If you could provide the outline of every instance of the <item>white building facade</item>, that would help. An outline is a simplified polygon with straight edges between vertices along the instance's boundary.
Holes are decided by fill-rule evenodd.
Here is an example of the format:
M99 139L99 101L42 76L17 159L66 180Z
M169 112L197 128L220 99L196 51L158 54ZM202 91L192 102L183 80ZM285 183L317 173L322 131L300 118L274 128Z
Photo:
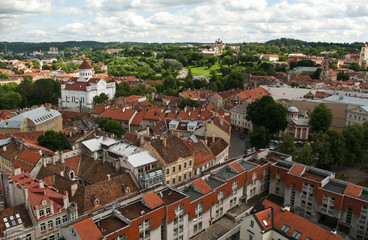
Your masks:
M79 68L79 78L73 78L69 79L66 83L61 84L61 92L60 107L64 108L68 108L74 111L87 111L93 109L93 98L103 93L107 95L108 99L114 98L115 93L116 89L114 81L109 83L103 79L93 78L92 72L92 68L89 63L85 59Z

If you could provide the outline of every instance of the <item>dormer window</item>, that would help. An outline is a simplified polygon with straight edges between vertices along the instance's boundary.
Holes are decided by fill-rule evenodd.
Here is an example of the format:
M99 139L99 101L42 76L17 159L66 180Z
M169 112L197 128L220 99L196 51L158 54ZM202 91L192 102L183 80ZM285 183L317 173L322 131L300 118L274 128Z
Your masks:
M44 216L44 210L39 210L39 216L42 217Z

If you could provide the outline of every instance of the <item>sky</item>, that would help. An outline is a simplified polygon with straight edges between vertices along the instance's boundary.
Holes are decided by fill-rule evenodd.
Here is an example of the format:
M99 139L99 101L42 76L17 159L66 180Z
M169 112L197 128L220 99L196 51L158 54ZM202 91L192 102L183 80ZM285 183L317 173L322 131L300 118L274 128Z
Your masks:
M89 40L107 42L111 41L124 42L128 41L141 42L201 42L210 43L221 38L225 43L260 42L281 38L291 38L309 41L338 42L368 42L368 0L284 0L280 1L272 0L0 0L0 40L13 42L17 41L32 42L77 41Z

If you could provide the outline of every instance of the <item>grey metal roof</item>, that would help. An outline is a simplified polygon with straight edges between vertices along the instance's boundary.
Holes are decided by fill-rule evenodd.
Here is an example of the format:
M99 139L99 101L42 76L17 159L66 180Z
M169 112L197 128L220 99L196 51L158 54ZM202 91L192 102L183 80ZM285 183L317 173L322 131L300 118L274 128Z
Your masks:
M243 161L239 161L241 162L237 162L247 171L251 170L257 167L258 166L254 164L249 162Z
M5 139L1 139L0 142L0 146L3 146L9 144L11 142L11 138L7 138Z
M52 109L48 110L44 107L40 107L36 109L35 109L19 114L18 115L6 120L1 121L0 123L0 127L3 128L20 128L24 120L27 119L31 120L35 125L39 125L43 123L59 116L61 116L61 113L57 111Z
M184 189L183 193L189 196L190 200L190 202L194 201L199 198L203 196L201 193L199 193L193 189L191 188L193 187L189 187L185 189Z
M326 185L322 187L322 188L330 191L335 193L342 194L343 194L346 188L347 184L347 182L340 181L336 179L331 179Z
M210 176L209 178L204 181L213 189L215 189L220 186L224 184L224 182L218 180Z
M216 172L215 175L222 178L226 179L230 179L233 178L233 177L238 175L238 173L233 170L229 169L231 168L227 166L228 167L225 167Z
M317 69L317 67L296 67L293 72L294 74L298 73L309 72L315 72Z
M329 97L328 97L322 100L325 102L332 102L348 104L363 106L364 106L368 105L368 99L366 98L361 98L353 97L338 95L333 95Z

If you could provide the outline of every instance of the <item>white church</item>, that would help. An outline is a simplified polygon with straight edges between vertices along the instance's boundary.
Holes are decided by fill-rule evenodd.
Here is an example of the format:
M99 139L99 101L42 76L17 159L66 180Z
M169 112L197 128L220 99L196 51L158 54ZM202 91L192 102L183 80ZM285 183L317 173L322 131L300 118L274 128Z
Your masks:
M93 107L93 98L101 94L101 93L105 93L108 97L108 99L112 99L115 95L116 87L114 82L108 83L103 79L97 78L93 78L92 73L92 68L90 64L86 60L85 59L79 68L79 78L74 77L70 79L65 83L61 84L61 98L59 103L60 107L65 108L74 111L90 111Z

